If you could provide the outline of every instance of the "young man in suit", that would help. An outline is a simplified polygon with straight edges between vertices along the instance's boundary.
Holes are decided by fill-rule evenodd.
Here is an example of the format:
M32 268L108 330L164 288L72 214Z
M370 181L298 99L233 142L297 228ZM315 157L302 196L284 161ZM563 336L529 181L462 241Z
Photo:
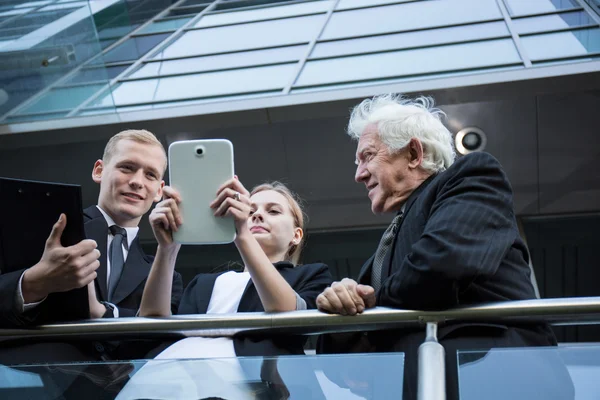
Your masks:
M316 298L319 310L345 315L354 315L375 306L422 310L442 310L458 306L500 301L532 299L536 298L531 276L528 251L519 234L513 208L511 185L497 160L487 153L472 153L455 161L452 136L440 120L441 111L434 109L431 98L419 98L413 101L396 96L386 95L365 100L353 110L348 127L348 134L357 141L355 181L366 185L373 212L395 214L394 220L385 232L375 253L363 266L357 280L347 279L335 283ZM557 345L554 337L547 324L483 324L458 322L441 325L438 332L439 341L446 348L447 395L450 400L458 397L456 349L489 349L493 347L544 346ZM367 334L323 336L320 342L321 352L369 351L405 353L404 399L414 399L416 395L417 349L424 339L424 329L371 332ZM544 369L548 378L540 387L549 382L568 382L565 391L552 387L550 398L572 398L572 388L564 366L532 359L530 366Z
M163 177L167 164L166 153L163 146L153 134L144 130L126 130L112 137L107 144L102 158L95 162L92 172L92 179L100 185L99 203L84 210L85 228L87 239L71 247L63 248L60 244L60 237L67 222L63 215L52 229L40 262L28 269L10 276L0 276L4 281L1 285L14 290L3 293L13 308L2 312L3 326L26 326L60 319L61 310L53 307L52 293L66 291L87 286L90 304L90 317L95 318L113 318L135 316L141 301L144 286L154 258L144 253L139 242L138 225L142 217L162 197ZM181 276L176 272L173 278L172 309L177 309L182 292Z

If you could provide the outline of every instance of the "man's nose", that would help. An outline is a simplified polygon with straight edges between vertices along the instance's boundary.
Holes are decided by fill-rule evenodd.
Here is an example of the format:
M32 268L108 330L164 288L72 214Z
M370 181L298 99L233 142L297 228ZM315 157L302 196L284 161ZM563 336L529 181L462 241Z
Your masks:
M139 188L143 187L143 172L140 168L136 173L132 175L129 184L133 187Z
M359 164L356 169L355 176L355 182L360 183L364 181L368 178L368 172L365 167L360 164Z

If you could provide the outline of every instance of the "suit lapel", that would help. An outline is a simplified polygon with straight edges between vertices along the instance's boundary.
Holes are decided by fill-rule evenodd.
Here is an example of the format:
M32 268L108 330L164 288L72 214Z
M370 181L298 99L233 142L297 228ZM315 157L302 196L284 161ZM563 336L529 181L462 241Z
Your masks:
M253 309L252 304L256 299L247 299L250 295L250 290L253 286L254 287L252 279L249 279L249 280L243 293L240 302L238 306L238 312L249 312L249 310ZM253 292L257 295L256 291Z
M136 237L132 243L131 247L129 250L119 282L114 292L112 301L114 304L118 304L136 289L148 276L150 271L151 265L145 258L139 243L139 237Z
M85 233L87 238L95 240L97 244L97 248L101 254L99 259L100 265L97 270L96 287L99 291L100 296L100 300L105 300L108 298L107 279L107 245L108 227L106 221L101 213L96 206L85 208L84 215L87 220L84 224Z
M193 292L197 293L195 298L197 309L198 314L206 314L214 288L216 280L221 273L216 274L209 274L203 275L199 278Z
M404 222L406 219L410 218L410 210L418 198L420 193L429 185L438 174L434 174L429 177L410 195L405 204L403 217L401 219L391 246L384 259L382 267L382 283L393 273L392 268L392 259L395 257L403 258L410 249L400 249L397 245L398 238L401 233Z

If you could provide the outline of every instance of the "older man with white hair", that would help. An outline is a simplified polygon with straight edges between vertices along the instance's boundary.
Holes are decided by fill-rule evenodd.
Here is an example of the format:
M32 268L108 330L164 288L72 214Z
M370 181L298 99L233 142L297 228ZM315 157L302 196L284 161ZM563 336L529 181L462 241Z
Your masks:
M382 95L364 101L354 108L348 127L348 134L357 141L355 181L366 185L373 212L395 214L393 221L384 233L375 254L364 264L356 281L347 278L333 284L316 299L319 310L345 315L354 315L374 306L424 310L442 310L458 306L500 301L532 299L536 297L532 283L528 251L519 234L513 208L512 189L500 163L489 154L481 152L469 154L455 161L452 135L441 121L442 111L433 108L433 99L422 97L412 100L392 95ZM488 324L459 322L440 326L438 337L446 349L447 393L449 399L458 398L456 350L514 346L556 346L555 337L546 324ZM318 350L328 353L355 351L404 352L406 356L404 387L404 400L416 397L416 375L417 349L424 339L424 329L371 332L367 334L322 336ZM566 370L553 362L538 365L550 379L564 382ZM554 394L569 397L565 392L558 390Z

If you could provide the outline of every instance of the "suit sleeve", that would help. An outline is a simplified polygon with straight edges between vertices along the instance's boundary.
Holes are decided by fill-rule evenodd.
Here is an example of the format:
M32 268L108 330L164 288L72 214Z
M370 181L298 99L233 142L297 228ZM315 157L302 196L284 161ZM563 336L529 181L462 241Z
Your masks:
M17 290L17 286L21 275L24 271L16 271L0 275L0 328L12 328L22 326L24 325L24 321L22 321L21 317L17 311L17 306L15 303L15 298Z
M293 286L293 288L296 292L306 303L308 309L316 309L316 298L321 293L334 281L327 265L320 263L315 264L311 264L295 267L298 268L303 268L307 270Z
M422 236L413 245L409 254L399 259L394 257L392 268L395 272L385 281L377 295L378 305L398 308L432 310L449 308L458 305L458 294L461 286L470 284L477 277L494 275L505 254L516 238L511 187L499 163L490 154L478 153L459 165L452 175L440 188L437 196L430 210Z
M171 311L173 315L178 314L179 307L182 299L183 289L182 275L174 270L173 278L171 298Z
M43 304L31 310L22 313L18 310L18 306L16 302L17 289L20 279L25 269L0 275L0 328L19 328L29 326L38 323L37 319L43 308Z

